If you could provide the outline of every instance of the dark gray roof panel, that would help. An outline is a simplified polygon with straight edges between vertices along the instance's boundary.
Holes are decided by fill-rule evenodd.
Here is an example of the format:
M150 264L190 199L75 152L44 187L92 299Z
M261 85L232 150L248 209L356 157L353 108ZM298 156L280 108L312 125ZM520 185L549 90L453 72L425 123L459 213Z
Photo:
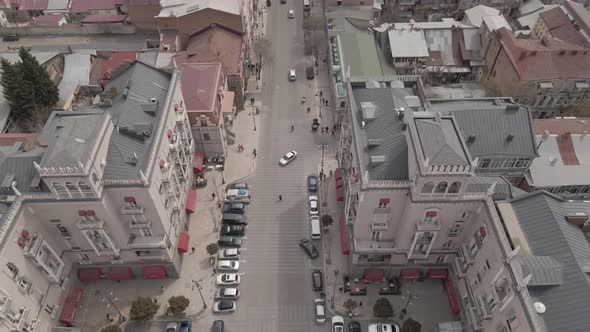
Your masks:
M12 181L16 181L16 188L21 192L30 192L31 190L30 186L37 173L33 163L34 162L40 163L46 148L36 147L28 151L23 151L23 142L19 142L12 146L0 146L0 182L4 179L6 175L11 175ZM10 192L10 194L14 194L14 192Z

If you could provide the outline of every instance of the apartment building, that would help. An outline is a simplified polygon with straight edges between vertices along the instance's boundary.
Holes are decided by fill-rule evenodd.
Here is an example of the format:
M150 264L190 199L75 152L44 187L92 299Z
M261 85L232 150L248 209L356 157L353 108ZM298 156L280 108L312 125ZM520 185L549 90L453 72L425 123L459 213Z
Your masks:
M490 7L496 9L500 11L502 15L510 15L513 11L518 9L523 2L519 0L503 0L499 1L495 0L483 0L485 1L477 0L458 0L458 6L459 10L465 11L472 8L480 6L485 6Z
M92 104L71 112L53 112L39 137L39 144L17 142L11 147L2 147L0 165L2 180L0 243L0 264L5 273L0 273L0 329L19 331L48 331L55 325L72 326L74 314L83 289L78 283L100 279L123 280L149 278L173 278L179 275L183 252L188 249L188 214L195 211L196 193L191 190L193 145L187 113L183 107L174 107L183 101L173 93L179 83L179 77L137 61L105 84L103 92L95 98Z
M578 22L573 15L569 14L565 6L560 6L541 13L531 33L531 38L539 39L548 38L556 38L581 47L590 48L590 36L583 26L584 21ZM586 12L586 16L590 18L590 13Z

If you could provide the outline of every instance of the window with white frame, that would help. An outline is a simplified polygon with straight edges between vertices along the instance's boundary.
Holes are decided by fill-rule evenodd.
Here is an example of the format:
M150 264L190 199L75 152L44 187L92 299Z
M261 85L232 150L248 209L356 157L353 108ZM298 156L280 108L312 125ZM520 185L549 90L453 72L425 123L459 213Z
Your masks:
M71 197L78 198L84 197L80 191L79 187L75 184L71 182L66 182L65 184L68 191Z
M379 241L381 238L381 231L373 231L371 235L371 240L374 241Z
M448 255L441 255L437 257L436 262L437 263L445 263L447 259Z
M52 185L57 195L61 198L69 198L69 196L68 192L63 184L54 182L53 181Z
M90 257L89 256L87 253L79 253L78 256L80 260L81 261L86 262L90 261Z
M140 231L140 235L143 237L152 237L152 233L150 229L148 228L144 228L139 230Z
M18 282L17 284L19 288L23 291L28 292L30 289L32 285L32 283L30 279L24 276L22 276Z
M448 232L448 236L451 237L456 237L461 233L463 226L458 224L455 224L455 225L450 228L449 228Z

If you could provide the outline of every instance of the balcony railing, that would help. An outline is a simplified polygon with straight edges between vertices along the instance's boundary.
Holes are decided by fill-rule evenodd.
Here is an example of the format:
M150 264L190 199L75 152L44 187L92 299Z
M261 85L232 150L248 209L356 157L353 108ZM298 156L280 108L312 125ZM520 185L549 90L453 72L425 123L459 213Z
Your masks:
M128 247L132 249L149 248L165 248L165 236L151 237L143 237L131 236L128 243Z
M132 220L131 222L130 220L129 227L132 229L136 229L151 228L152 222L151 224L151 220Z
M439 231L441 227L440 228L440 224L439 220L429 221L420 220L417 225L417 230L420 231Z
M395 251L395 241L368 241L358 240L354 239L355 251L358 253L390 253Z
M85 229L103 229L104 227L104 220L102 219L97 219L89 220L81 219L78 223L77 225L80 230Z
M124 205L121 209L121 213L124 215L143 215L144 213L144 208L142 205L138 205L134 206Z

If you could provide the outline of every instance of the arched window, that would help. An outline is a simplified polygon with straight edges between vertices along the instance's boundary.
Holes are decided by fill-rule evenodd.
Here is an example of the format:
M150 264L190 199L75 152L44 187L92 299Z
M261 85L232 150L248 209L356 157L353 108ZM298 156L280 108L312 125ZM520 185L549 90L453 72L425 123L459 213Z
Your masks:
M435 193L446 193L447 187L448 187L448 183L445 181L441 181L443 182L438 183L435 190Z
M82 193L85 197L93 196L94 195L92 190L90 186L87 183L83 182L79 182L78 185Z
M434 182L430 181L430 182L425 183L422 190L422 193L432 193L432 192L434 188Z
M65 184L68 191L71 197L82 197L82 195L79 189L74 183L70 182L66 182Z
M448 193L458 193L461 187L461 182L457 181L455 182L454 182L449 186Z

